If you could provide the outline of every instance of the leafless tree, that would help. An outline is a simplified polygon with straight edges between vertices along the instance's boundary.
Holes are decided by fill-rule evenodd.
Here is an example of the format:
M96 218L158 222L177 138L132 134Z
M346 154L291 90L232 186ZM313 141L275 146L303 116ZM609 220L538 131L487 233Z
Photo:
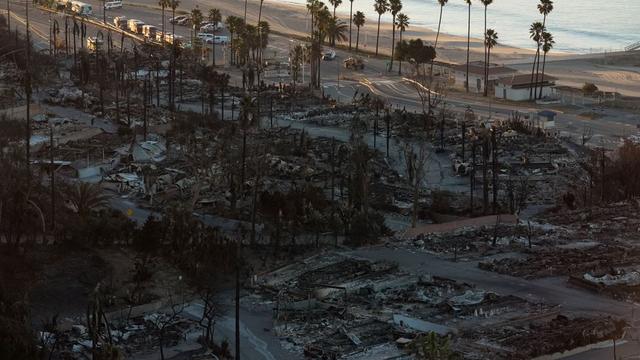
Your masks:
M150 318L150 322L155 329L158 333L159 339L160 356L161 360L165 360L164 353L164 345L167 329L175 323L186 307L185 302L174 302L172 296L169 296L169 301L170 305L168 311L164 313L159 313L153 314Z
M415 228L417 223L418 207L420 196L420 188L423 182L425 173L425 168L430 155L424 142L420 142L420 145L413 145L407 142L404 146L404 156L407 175L412 188L413 194L412 226L412 228Z

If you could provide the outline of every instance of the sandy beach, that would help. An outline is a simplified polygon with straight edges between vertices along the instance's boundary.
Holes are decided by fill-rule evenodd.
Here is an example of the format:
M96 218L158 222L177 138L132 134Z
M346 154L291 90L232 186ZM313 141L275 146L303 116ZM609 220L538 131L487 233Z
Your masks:
M263 20L268 21L275 32L290 34L300 37L307 36L309 28L309 19L307 11L304 6L283 2L274 2L268 0L264 2L262 16ZM441 32L438 45L438 59L451 62L466 62L466 51L467 41L466 37L453 36ZM197 4L200 8L207 9L213 6L220 8L223 16L234 15L244 17L244 1L238 0L217 0L214 4L210 1L194 0L184 0L179 7L183 9L193 8ZM492 61L499 63L503 61L526 58L532 55L533 51L499 44L492 52ZM377 24L377 18L367 18L365 25L360 32L360 48L367 51L375 52ZM385 21L383 16L380 30L379 53L383 55L390 55L392 40L392 27L390 21ZM403 38L420 38L429 42L435 41L436 31L424 27L410 26L404 34ZM484 49L481 40L471 38L471 60L482 60ZM248 0L248 21L254 23L258 21L259 0ZM352 44L355 48L356 32L356 27L353 25ZM341 7L343 11L348 10L348 1L345 1ZM348 16L337 15L348 24ZM348 41L340 44L348 45Z
M546 73L558 78L557 84L580 87L586 82L595 83L601 90L616 91L629 96L640 96L640 54L622 54L626 56L639 58L630 62L619 63L608 54L577 54L555 51L548 53ZM288 34L298 38L307 36L309 29L309 17L305 6L283 2L277 2L266 0L263 6L262 19L269 22L273 31L282 34ZM515 47L500 44L492 50L491 62L514 67L527 73L533 58L534 50ZM438 60L463 64L466 60L467 38L448 34L444 25L437 46ZM182 0L178 9L188 11L198 6L205 14L213 5L221 10L223 17L231 15L244 17L244 0L218 0L214 2L207 0ZM377 18L367 18L365 26L361 28L360 39L360 48L371 52L375 51ZM391 22L385 21L386 14L381 23L379 45L379 54L389 56L391 51L392 35ZM429 28L411 25L403 35L404 39L419 38L432 43L435 39L437 33ZM472 38L470 60L483 60L484 48L480 39ZM259 0L248 0L248 22L257 23ZM157 8L157 0L140 0L136 2ZM340 8L343 12L348 10L348 1L344 1ZM356 28L353 27L353 46L355 48ZM348 23L348 17L338 15L341 19ZM340 44L348 46L348 41Z

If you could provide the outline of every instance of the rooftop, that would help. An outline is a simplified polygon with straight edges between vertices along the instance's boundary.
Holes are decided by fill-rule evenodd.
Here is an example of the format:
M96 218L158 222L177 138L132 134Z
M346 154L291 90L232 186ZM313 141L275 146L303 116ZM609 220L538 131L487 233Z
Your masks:
M489 65L489 76L495 75L510 74L517 73L517 69L510 68L503 65L491 63ZM483 75L484 71L485 61L474 61L469 63L469 73ZM454 71L466 72L466 64L457 64L452 67Z
M497 80L497 83L502 84L509 86L516 87L529 87L533 85L530 74L521 74L515 75L510 76L502 77ZM539 77L539 83L550 84L554 83L558 79L549 75L544 75L544 81Z

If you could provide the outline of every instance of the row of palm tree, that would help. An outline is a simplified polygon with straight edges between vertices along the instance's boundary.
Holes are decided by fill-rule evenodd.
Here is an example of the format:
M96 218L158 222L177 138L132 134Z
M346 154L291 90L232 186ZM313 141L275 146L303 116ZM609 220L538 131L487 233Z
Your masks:
M365 15L361 11L357 11L352 20L352 21L349 22L352 23L356 26L357 30L356 41L356 45L355 47L356 53L359 49L359 40L360 28L364 25L366 20ZM351 39L350 41L350 50L351 48Z
M548 15L554 10L553 0L541 0L537 7L540 14L544 16L542 22L537 21L532 24L529 30L531 39L536 42L536 52L532 66L531 79L531 83L535 85L530 88L530 100L538 99L542 97L543 93L544 71L546 63L546 58L547 54L552 48L555 42L551 33L547 32L546 23ZM543 56L542 77L540 77L540 51L543 50ZM539 93L538 90L538 85L540 85Z
M231 63L244 65L252 62L258 64L263 49L268 45L268 36L270 32L270 26L268 22L262 20L258 25L245 24L244 19L236 16L229 16L224 20L230 34Z

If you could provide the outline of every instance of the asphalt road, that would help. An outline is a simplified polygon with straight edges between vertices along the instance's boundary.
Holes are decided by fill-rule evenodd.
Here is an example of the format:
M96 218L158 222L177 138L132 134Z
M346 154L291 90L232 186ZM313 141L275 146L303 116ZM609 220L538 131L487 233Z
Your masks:
M608 314L629 317L632 305L597 296L582 290L567 287L563 278L554 278L530 281L483 271L474 263L454 263L426 254L387 248L373 248L354 251L352 255L373 259L382 259L398 261L402 269L419 274L429 273L475 284L482 288L502 294L511 294L533 301L541 301L560 305L566 310ZM322 74L326 92L343 101L350 99L356 90L373 92L389 100L394 106L405 107L410 111L420 109L412 84L384 72L384 60L366 59L366 69L361 72L346 71L341 66L342 60L348 55L343 51L337 50L338 57L335 61L323 63ZM590 126L595 134L614 145L621 135L635 132L635 118L622 112L610 112L600 120L586 120L573 114L560 114L557 120L558 128L579 136L585 126ZM271 314L265 310L251 312L244 310L243 334L247 342L245 358L258 359L285 358L277 340L270 332L264 331L268 326ZM515 109L528 111L535 108L485 102L485 99L470 99L452 94L446 102L462 112L468 104L481 116L505 116ZM34 30L34 39L41 50L48 49L48 38L49 20L59 16L33 9L30 13L30 23ZM109 16L125 15L129 18L137 18L155 25L160 25L159 10L125 5L124 9L110 11ZM446 176L442 169L448 165L447 159L443 158L431 162L426 182L454 186L466 186L463 182ZM326 136L340 138L347 136L344 129L318 128L304 124L289 124L304 127L315 136ZM144 221L149 212L138 208L124 199L114 200L113 206L122 210L136 208L135 215L137 221ZM572 359L611 359L612 349L601 349L582 354ZM286 54L290 41L283 37L273 36L272 48ZM633 356L640 353L636 342L619 345L618 353ZM15 7L17 18L12 18L12 24L22 30L25 26L18 21L24 16L24 9ZM176 26L177 33L188 38L190 29ZM230 326L224 319L220 330L227 335ZM384 152L384 142L382 136L375 147ZM97 9L102 9L99 1L88 1ZM99 30L90 24L89 35ZM391 152L398 153L399 145L394 144ZM372 135L368 135L366 141L372 146ZM216 51L221 57L223 52Z

